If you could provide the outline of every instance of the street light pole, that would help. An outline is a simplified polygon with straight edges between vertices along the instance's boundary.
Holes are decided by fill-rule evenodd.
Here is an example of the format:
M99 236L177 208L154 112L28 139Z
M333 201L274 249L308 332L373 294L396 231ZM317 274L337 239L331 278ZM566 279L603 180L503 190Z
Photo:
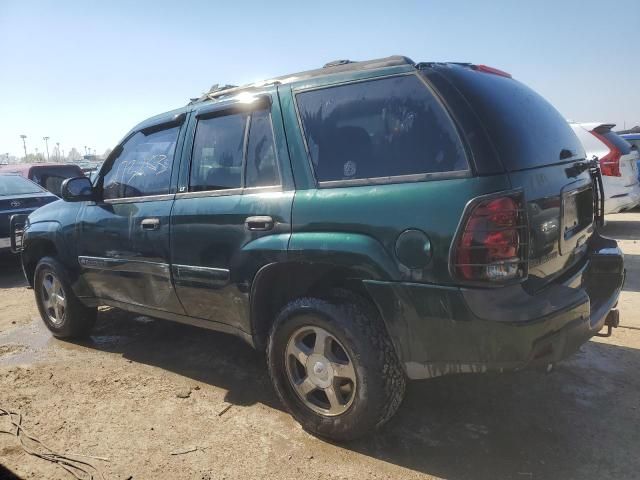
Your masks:
M48 141L50 137L46 136L42 138L45 142L47 157L47 162L51 161L50 160L48 146Z
M57 150L57 161L60 162L60 143L58 142L56 142Z
M27 160L27 153L26 140L27 136L23 134L19 136L22 139L23 143L24 150L25 156L25 163Z

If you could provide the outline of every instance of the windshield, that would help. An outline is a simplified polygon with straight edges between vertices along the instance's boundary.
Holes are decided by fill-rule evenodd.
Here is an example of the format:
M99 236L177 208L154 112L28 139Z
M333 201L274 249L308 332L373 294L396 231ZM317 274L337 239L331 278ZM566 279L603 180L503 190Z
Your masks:
M43 191L36 184L17 175L0 175L0 196L18 195L35 193L39 193Z

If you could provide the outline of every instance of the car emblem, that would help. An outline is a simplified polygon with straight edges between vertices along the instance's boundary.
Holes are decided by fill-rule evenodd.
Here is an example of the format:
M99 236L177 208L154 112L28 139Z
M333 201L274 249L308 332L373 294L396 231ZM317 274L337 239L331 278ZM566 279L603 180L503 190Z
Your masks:
M14 208L21 206L21 202L17 200L14 200L10 202L10 206Z

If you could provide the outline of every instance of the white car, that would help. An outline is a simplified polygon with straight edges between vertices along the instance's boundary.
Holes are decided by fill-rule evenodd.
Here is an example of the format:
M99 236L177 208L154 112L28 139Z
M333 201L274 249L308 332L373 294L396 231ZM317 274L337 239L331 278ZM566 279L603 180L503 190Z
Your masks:
M637 150L632 148L631 144L611 130L616 124L592 123L569 123L582 143L588 159L596 156L599 160L603 181L605 200L605 214L615 213L633 208L640 203L640 185L638 181L638 169L637 162L640 158Z

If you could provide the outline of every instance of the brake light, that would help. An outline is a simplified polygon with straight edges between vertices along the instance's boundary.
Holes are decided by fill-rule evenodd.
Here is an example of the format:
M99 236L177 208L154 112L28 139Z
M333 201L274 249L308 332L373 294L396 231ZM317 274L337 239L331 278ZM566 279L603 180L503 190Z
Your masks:
M471 206L457 239L452 257L453 269L456 276L465 281L478 281L501 282L517 278L523 278L526 274L526 220L524 214L522 195L517 194L480 200Z
M620 165L620 161L622 154L620 150L608 139L595 131L589 132L602 142L609 148L609 152L599 160L600 162L600 168L602 175L619 177L621 176Z
M512 75L504 71L485 65L480 64L482 65L474 65L473 68L477 71L493 74L501 76L508 78L512 78Z

